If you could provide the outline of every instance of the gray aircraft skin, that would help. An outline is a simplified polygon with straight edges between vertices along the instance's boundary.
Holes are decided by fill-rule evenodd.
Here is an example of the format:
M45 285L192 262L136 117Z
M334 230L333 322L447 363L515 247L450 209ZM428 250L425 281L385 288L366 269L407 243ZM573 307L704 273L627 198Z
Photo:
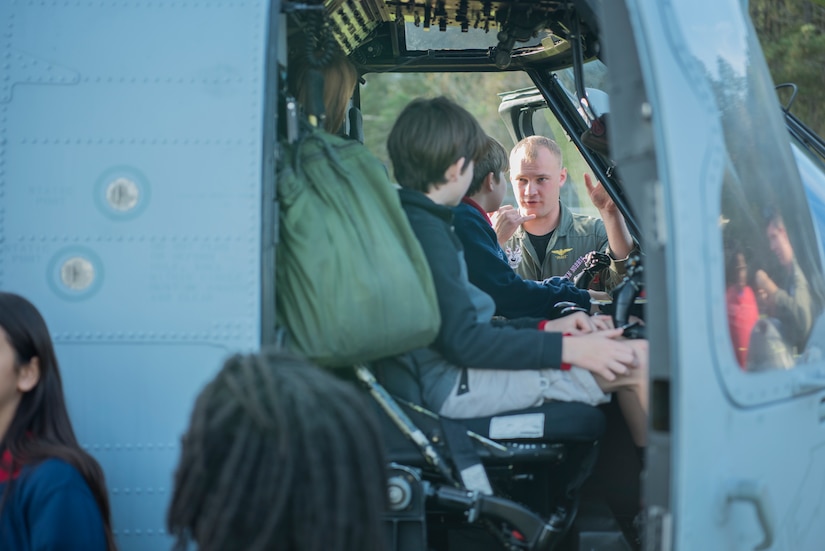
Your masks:
M44 1L3 0L0 11L0 288L25 295L44 313L56 345L72 420L82 444L103 466L110 494L116 538L122 551L147 551L171 547L164 524L180 442L196 395L233 351L254 351L275 341L276 164L278 148L278 64L286 66L287 19L281 9L299 5L275 0L164 0ZM572 2L605 22L597 33L611 77L603 90L610 99L610 155L625 183L622 206L644 248L647 334L650 341L651 419L642 497L646 511L645 549L667 551L750 550L818 551L825 545L825 282L825 171L822 157L789 133L759 42L741 0ZM786 356L763 358L759 370L739 362L729 294L728 239L745 244L753 272L780 273L760 217L768 208L782 213L796 263L808 283L807 321L792 333ZM514 57L509 70L531 70L540 93L547 93L539 65ZM348 54L368 38L366 32L351 32ZM397 13L384 5L381 17L390 22ZM340 14L345 2L326 2ZM597 175L605 174L591 153ZM451 70L468 69L453 61Z

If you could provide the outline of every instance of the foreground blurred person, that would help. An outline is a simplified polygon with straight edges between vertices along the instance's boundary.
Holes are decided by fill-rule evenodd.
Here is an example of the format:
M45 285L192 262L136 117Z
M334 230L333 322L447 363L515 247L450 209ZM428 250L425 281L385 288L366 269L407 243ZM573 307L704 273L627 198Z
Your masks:
M39 312L29 301L15 294L0 292L0 454L0 549L18 551L35 550L42 551L71 550L98 551L115 549L110 520L109 504L102 471L98 463L79 446L67 413L57 360L46 324Z
M168 516L168 529L177 539L177 549L184 549L191 538L201 551L261 550L304 551L381 551L385 549L381 521L386 499L385 461L378 423L364 396L351 386L303 360L277 351L257 354L232 356L197 399L188 430L183 437L182 456L176 473L174 493Z

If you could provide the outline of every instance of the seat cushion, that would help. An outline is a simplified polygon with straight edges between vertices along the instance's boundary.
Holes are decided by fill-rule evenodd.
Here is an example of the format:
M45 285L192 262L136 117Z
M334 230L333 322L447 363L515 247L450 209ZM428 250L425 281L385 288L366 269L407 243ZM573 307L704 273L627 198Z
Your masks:
M547 442L590 442L598 440L603 436L605 429L605 415L596 407L576 402L546 402L540 406L523 410L500 414L495 416L462 420L469 430L496 440L539 440ZM535 433L536 425L540 426L539 431L544 430L540 435ZM491 424L494 430L491 435Z

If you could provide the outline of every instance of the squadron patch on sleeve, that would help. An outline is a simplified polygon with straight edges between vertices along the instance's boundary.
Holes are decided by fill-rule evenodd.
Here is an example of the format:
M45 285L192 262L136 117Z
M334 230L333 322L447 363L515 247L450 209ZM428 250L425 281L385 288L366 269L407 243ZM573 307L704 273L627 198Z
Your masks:
M523 254L520 246L516 245L514 248L506 247L505 252L509 266L515 270L519 266L522 261Z

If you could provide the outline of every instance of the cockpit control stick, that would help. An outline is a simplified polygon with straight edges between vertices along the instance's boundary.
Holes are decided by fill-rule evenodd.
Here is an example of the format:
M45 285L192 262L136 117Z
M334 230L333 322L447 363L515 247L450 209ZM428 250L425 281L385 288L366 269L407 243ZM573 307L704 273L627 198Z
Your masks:
M629 321L631 309L643 289L643 268L639 254L630 257L626 262L627 271L624 280L613 291L613 316L614 326L618 328L625 328L624 336L630 338L644 338L644 327Z
M584 256L584 270L574 277L573 281L576 287L580 289L588 289L594 278L597 273L602 270L609 267L611 261L609 255L596 251L591 251Z

